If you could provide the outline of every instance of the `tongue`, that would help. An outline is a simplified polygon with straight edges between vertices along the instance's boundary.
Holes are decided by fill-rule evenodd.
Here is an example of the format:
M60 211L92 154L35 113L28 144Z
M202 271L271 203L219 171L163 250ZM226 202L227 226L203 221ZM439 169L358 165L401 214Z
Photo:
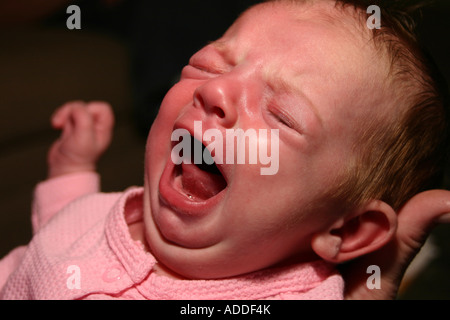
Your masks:
M181 180L183 188L187 195L191 197L194 200L205 200L210 198L217 194L226 187L226 182L222 176L220 175L207 172L200 169L194 164L187 164L183 163L182 166L182 180Z

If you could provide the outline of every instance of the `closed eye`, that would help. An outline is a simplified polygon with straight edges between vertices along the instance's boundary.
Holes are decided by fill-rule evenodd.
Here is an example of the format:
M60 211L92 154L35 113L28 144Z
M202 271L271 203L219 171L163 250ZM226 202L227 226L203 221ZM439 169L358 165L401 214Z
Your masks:
M277 121L286 126L290 128L293 128L293 125L290 119L284 115L285 114L271 112L272 116L275 117Z
M191 65L186 65L182 70L181 74L181 78L198 79L210 78L209 77L209 73L202 69L195 67Z
M198 66L194 66L189 64L185 66L182 70L181 74L181 78L196 79L209 79L215 77L220 74L220 72L210 69Z
M303 135L304 131L304 130L303 126L299 123L297 119L293 118L292 115L285 110L278 107L279 106L271 105L268 109L267 111L269 115L278 125L295 134L299 134Z
M298 123L293 119L291 115L282 109L276 106L270 106L269 109L270 114L281 124L288 127L292 129L298 129Z

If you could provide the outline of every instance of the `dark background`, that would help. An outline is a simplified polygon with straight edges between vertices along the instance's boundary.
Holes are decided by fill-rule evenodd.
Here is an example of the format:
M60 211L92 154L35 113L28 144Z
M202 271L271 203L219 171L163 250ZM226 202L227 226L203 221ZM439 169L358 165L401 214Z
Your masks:
M120 191L131 185L142 185L145 137L163 95L176 79L181 68L192 54L206 43L219 37L243 10L257 1L251 0L208 1L192 0L159 2L139 0L68 1L64 0L0 0L0 203L2 210L0 217L0 258L13 248L27 243L31 237L30 212L34 185L46 177L46 155L49 145L59 135L50 128L49 117L58 106L69 100L105 100L112 104L116 117L116 124L113 143L97 167L102 175L102 191ZM400 299L450 299L450 226L438 226L434 231L430 244L416 261L401 291ZM440 0L425 10L419 28L424 42L434 57L442 72L450 79L450 1ZM81 30L68 30L66 26L66 7L76 3L81 9Z

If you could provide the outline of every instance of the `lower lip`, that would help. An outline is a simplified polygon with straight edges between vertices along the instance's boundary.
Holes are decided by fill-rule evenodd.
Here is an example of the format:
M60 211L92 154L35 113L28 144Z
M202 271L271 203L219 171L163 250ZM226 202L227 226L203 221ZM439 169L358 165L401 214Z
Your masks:
M225 193L224 191L226 188L214 196L206 200L196 201L188 197L187 193L184 193L180 186L177 186L175 179L175 165L169 158L163 172L159 184L159 196L160 200L163 205L172 209L179 214L191 217L201 217L206 215L211 212L213 208L217 206L219 202L223 199Z

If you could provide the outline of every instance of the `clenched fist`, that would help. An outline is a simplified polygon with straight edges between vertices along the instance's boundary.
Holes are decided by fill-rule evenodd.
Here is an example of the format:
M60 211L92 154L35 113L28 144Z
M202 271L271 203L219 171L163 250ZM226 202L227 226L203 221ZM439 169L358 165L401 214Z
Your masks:
M111 141L114 122L114 116L110 105L104 102L92 102L86 103L79 101L76 101L67 103L55 111L51 119L51 123L54 128L62 131L59 139L54 142L49 151L48 156L48 176L51 178L70 173L86 171L95 171L97 162L100 156L105 152Z

